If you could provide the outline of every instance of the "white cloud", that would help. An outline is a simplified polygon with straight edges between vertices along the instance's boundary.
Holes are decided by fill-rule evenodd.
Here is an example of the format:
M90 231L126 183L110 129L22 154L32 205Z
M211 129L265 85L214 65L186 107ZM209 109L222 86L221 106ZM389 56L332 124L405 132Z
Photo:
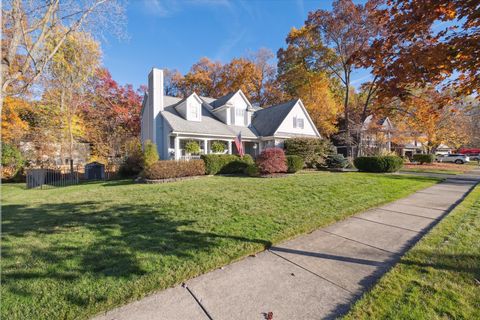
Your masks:
M230 0L143 0L144 8L147 14L155 15L161 17L166 17L186 9L191 6L219 7L222 7L231 9L232 6Z
M236 33L231 37L225 41L224 42L219 48L215 56L215 60L226 61L227 57L231 51L244 37L246 33L246 29Z

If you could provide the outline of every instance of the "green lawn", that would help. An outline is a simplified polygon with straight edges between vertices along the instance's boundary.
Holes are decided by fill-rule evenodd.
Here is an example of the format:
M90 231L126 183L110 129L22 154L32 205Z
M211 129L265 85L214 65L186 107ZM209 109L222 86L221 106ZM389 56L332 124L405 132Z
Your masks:
M436 180L419 177L357 173L338 173L316 172L274 179L231 177L211 177L167 184L151 185L132 184L126 181L84 184L49 190L25 190L23 185L2 185L2 258L1 319L63 319L84 318L143 296L153 291L166 288L265 248L274 243L337 221L359 211L405 196L414 191L434 184Z
M442 174L455 175L462 174L465 172L452 170L432 169L412 168L404 168L400 170L403 172L410 172L429 173Z
M480 189L478 186L466 199L424 238L402 258L400 262L388 273L381 280L377 285L358 302L345 319L476 319L480 319Z

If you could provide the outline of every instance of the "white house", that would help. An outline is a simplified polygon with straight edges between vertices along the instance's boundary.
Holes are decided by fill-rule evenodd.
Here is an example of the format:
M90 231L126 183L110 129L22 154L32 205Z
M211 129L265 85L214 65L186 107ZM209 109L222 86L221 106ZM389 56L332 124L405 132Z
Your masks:
M282 147L284 140L294 137L321 137L300 99L294 100L265 108L259 108L252 105L241 90L229 94L220 98L202 97L194 93L184 98L165 96L163 88L163 70L153 68L148 77L148 91L144 97L141 114L141 137L142 143L149 139L157 145L159 155L161 159L184 159L189 158L184 149L185 143L192 140L197 141L201 148L201 153L206 154L212 153L211 146L213 141L219 141L225 144L224 153L234 154L238 152L233 141L240 135L245 152L254 156L266 148L275 146Z

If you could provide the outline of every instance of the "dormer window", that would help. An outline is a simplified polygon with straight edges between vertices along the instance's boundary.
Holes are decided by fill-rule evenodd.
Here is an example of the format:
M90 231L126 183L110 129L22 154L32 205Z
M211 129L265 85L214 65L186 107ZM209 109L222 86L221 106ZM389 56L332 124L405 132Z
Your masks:
M295 117L293 119L293 128L297 128L304 129L304 120L303 118Z
M236 117L244 117L245 110L243 109L237 108L236 107L235 112Z
M194 105L190 106L189 111L191 120L192 119L198 119L198 107Z

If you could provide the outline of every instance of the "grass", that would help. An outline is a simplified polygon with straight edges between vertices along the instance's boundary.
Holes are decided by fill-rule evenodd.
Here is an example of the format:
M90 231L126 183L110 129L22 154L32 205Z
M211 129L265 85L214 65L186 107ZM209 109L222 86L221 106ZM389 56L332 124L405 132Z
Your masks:
M411 176L356 173L322 173L318 172L273 179L230 177L211 177L167 184L151 185L133 184L127 181L92 183L48 190L26 190L19 184L2 186L2 279L1 294L2 298L1 319L82 319L141 297L156 290L164 289L258 251L280 241L337 221L359 211L406 196L414 191L434 184L437 180Z
M400 170L406 172L416 172L429 173L448 174L455 175L462 174L471 170L472 170L472 167L465 164L462 165L449 163L438 163L424 164L422 165L418 164L408 163Z
M345 319L479 319L480 301L480 185L453 211L423 239L407 253L393 269L383 277L379 283L357 303Z

